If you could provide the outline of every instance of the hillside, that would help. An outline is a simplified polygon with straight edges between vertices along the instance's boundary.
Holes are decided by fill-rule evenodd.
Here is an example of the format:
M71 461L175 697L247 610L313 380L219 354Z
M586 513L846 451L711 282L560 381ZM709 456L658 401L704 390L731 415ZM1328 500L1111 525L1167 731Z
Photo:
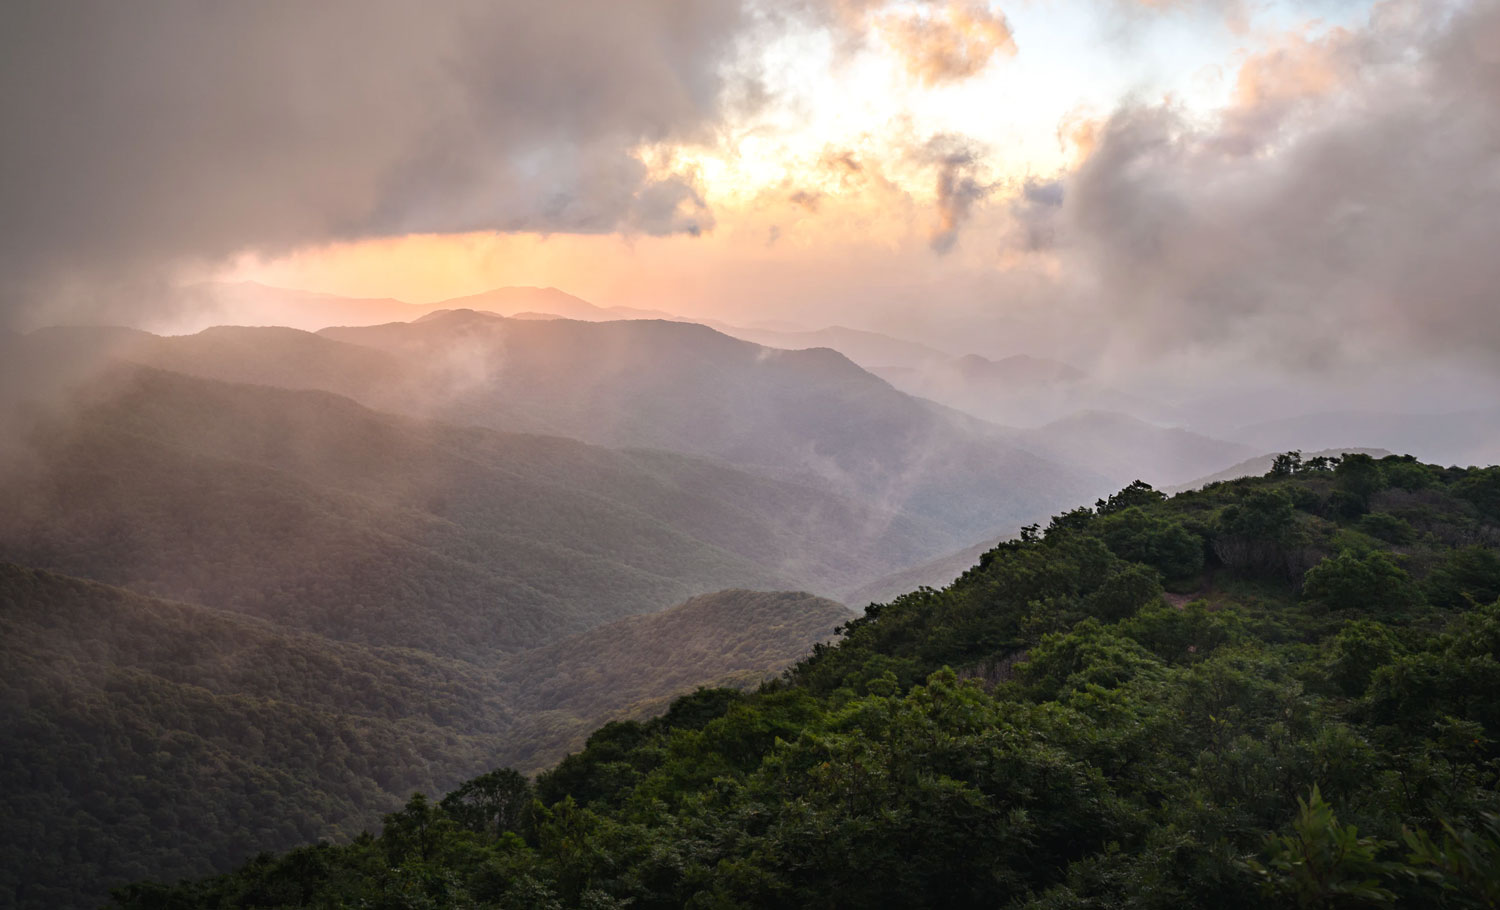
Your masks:
M306 847L219 878L173 886L143 884L117 894L117 906L294 907L424 900L446 905L536 906L928 908L1493 906L1500 893L1500 712L1500 468L1466 470L1352 455L1335 467L1225 483L1169 499L1138 484L993 549L951 586L874 605L787 677L752 694L697 692L651 722L613 722L535 783L502 770L474 780L437 803L416 795L373 836L343 847Z
M639 719L664 711L669 697L702 685L753 686L767 678L768 670L779 670L805 656L815 643L833 640L834 629L856 615L840 603L806 594L733 590L698 596L670 609L624 619L518 656L500 669L519 719L513 740L529 744L529 752L511 746L509 763L529 771L544 769L570 749L577 749L602 718L627 717Z
M707 595L650 617L630 618L493 669L406 649L342 643L208 607L156 599L65 576L0 563L0 782L0 903L13 907L91 906L108 885L148 876L172 879L226 869L261 850L284 849L306 840L347 840L416 789L438 793L495 764L552 763L582 734L611 716L659 711L667 698L702 685L754 683L798 659L849 615L841 606L804 595L735 591Z
M731 587L835 591L941 552L948 540L923 525L823 492L683 456L647 451L617 452L563 439L497 433L382 415L326 393L226 384L141 368L120 368L81 391L77 408L38 426L27 451L0 481L0 558L127 587L139 592L241 611L344 640L411 647L476 659L539 645L625 615L651 611L700 593Z
M1012 432L905 395L831 350L780 351L758 347L694 324L645 320L590 323L567 320L515 320L467 310L435 313L411 323L325 330L317 335L284 328L215 328L188 336L118 335L104 345L82 330L51 330L20 337L23 350L34 342L83 366L114 358L223 381L336 392L377 410L520 433L566 436L605 446L659 449L718 459L928 526L932 542L926 556L953 549L1010 522L1029 520L1076 498L1107 492L1110 482L1049 452L1039 455L1018 444Z
M1109 487L1100 477L1016 447L1004 430L907 396L830 349L787 351L758 347L696 324L649 320L590 323L567 320L510 320L470 311L436 313L412 323L323 330L322 336L389 352L449 378L435 402L444 418L521 431L555 433L609 446L642 446L709 456L816 485L933 523L963 542L1011 521L1028 519L1081 496L1096 495Z
M999 542L1013 538L1019 534L1019 528L1010 533L1000 535L1001 541L992 540L969 546L921 564L903 569L867 583L844 594L842 599L852 605L883 603L920 588L944 588L970 568L987 552L993 549Z
M1195 479L1186 483L1164 488L1164 492L1175 493L1200 489L1214 483L1264 475L1270 471L1278 453L1269 453L1253 458L1247 459L1221 471ZM1348 453L1363 454L1377 459L1387 457L1393 453L1383 449L1370 449L1348 448L1346 449L1328 449L1301 453L1301 457L1305 460L1321 457L1328 458L1339 458Z
M346 839L392 808L406 791L449 787L499 759L495 746L510 718L490 675L470 666L405 649L369 648L286 631L269 623L203 607L154 599L80 580L0 563L0 662L5 667L0 714L0 902L12 907L82 907L102 896L105 885L146 876L204 875L242 861L255 852L323 838Z

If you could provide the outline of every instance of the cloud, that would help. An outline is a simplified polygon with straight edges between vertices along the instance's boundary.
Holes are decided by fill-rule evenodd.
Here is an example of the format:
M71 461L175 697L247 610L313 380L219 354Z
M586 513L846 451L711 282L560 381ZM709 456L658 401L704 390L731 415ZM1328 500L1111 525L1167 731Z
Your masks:
M921 149L921 156L936 168L935 194L938 220L929 242L932 250L941 254L950 252L957 243L960 228L969 218L974 206L992 192L994 186L980 181L980 171L983 161L983 150L969 139L951 135L939 135L929 140Z
M908 73L922 84L929 87L970 78L983 71L997 55L1015 56L1017 49L1009 24L1003 14L992 11L985 3L953 1L917 11L882 14L876 21L879 33L901 56Z
M1094 294L1101 313L1137 350L1236 349L1267 360L1307 366L1390 357L1449 357L1463 353L1494 366L1500 351L1500 173L1500 3L1488 0L1442 7L1397 2L1379 6L1367 27L1290 40L1244 63L1233 105L1207 123L1170 102L1126 105L1094 126L1087 157L1066 179L1062 206L1023 206L1030 232L1050 231L1075 294Z
M250 247L272 251L310 242L392 234L483 229L590 232L697 233L714 224L692 174L648 168L637 151L652 144L690 142L710 136L729 106L755 96L751 78L737 76L741 48L759 24L739 3L710 0L577 0L554 4L447 0L418 4L387 0L329 0L320 3L92 2L62 4L22 0L0 14L0 230L0 298L23 302L77 288L82 297L131 276L145 281L162 262L220 257Z
M1020 191L1011 201L1010 213L1019 229L1019 244L1024 252L1033 253L1052 249L1056 245L1057 215L1064 204L1066 196L1066 184L1060 179L1043 180L1029 177L1022 183Z

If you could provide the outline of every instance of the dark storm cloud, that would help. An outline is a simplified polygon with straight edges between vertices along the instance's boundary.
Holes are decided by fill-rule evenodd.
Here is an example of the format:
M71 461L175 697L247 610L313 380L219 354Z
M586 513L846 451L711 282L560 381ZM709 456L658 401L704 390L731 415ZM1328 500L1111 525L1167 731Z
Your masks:
M5 4L0 22L0 283L7 306L150 272L162 262L374 234L475 229L696 233L713 222L690 174L652 175L630 152L641 144L704 137L735 97L754 97L729 75L751 17L735 3L712 0L571 0L567 3L399 2L392 0L330 0L326 2L23 2Z
M1209 126L1169 104L1126 106L1099 125L1090 154L1069 180L1062 207L1024 205L1033 233L1051 210L1067 276L1088 276L1105 318L1149 347L1234 347L1281 360L1312 364L1400 352L1413 356L1473 353L1493 364L1500 355L1500 80L1500 3L1490 1L1450 9L1396 3L1377 8L1371 26L1265 55L1242 70L1236 105Z

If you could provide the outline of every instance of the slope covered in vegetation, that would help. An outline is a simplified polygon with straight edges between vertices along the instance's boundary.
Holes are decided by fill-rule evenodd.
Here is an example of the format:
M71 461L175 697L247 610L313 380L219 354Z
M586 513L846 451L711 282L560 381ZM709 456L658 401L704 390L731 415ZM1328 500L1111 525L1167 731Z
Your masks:
M381 414L332 394L224 383L141 367L109 372L84 388L84 404L38 426L22 453L0 468L0 559L118 585L145 594L227 608L341 640L405 647L481 661L561 639L626 615L659 610L698 594L736 587L831 592L936 554L931 527L829 493L731 468L721 463L663 452L608 450L571 440L459 427Z
M0 906L55 909L98 906L110 885L146 877L174 878L231 869L255 853L317 840L345 841L402 803L411 790L442 791L498 763L530 767L554 762L608 717L643 711L699 684L756 684L806 653L849 614L842 606L807 595L731 591L702 597L650 617L631 617L538 652L483 666L413 650L341 642L210 607L155 599L97 583L0 563ZM679 655L660 668L641 658L646 636L653 655ZM581 689L571 681L610 683Z
M1442 469L1403 459L1353 456L1339 465L1282 458L1273 473L1167 499L1139 484L996 548L946 590L921 590L867 610L842 637L754 695L711 689L677 701L660 719L606 724L580 751L534 781L502 769L467 783L438 802L415 796L373 836L261 858L230 876L178 885L138 885L117 894L120 907L442 906L447 907L1189 907L1495 906L1500 897L1500 602L1500 469Z

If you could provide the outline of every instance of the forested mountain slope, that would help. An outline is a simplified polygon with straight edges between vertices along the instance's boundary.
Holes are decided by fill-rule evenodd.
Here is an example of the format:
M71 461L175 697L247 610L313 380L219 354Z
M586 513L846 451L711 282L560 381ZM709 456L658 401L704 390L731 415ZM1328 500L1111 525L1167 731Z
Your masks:
M1029 908L1494 906L1500 898L1500 553L1500 468L1458 469L1358 456L1166 498L1139 484L994 549L948 589L915 593L868 609L841 638L752 696L709 690L678 701L661 719L607 724L577 753L534 781L501 770L473 780L438 803L416 796L375 835L345 846L308 847L249 865L232 875L178 886L140 885L117 894L119 907L303 907L394 903L489 907L817 907Z
M416 789L439 792L495 764L546 765L606 718L663 708L665 699L705 684L756 683L805 654L850 615L841 606L806 595L730 591L698 598L650 617L629 618L535 653L485 668L409 649L347 644L213 608L149 598L99 584L0 562L0 903L11 908L95 907L109 885L148 876L172 879L226 869L257 852L314 840L347 840Z
M290 632L265 622L195 605L161 601L81 580L0 564L0 782L0 903L15 907L84 907L102 898L106 884L147 876L204 875L265 849L283 849L301 841L351 837L411 789L446 788L497 759L497 744L511 718L490 672L406 649L373 649Z
M578 748L602 717L647 717L665 709L670 698L704 684L737 687L762 683L769 668L784 668L805 656L814 644L834 639L836 629L855 615L840 603L803 593L730 590L699 596L664 611L625 618L565 640L527 652L505 662L498 673L518 717L509 763L528 771L545 769L568 750Z
M225 384L142 368L125 368L101 377L83 392L79 408L42 424L0 482L0 558L129 587L144 593L230 608L340 639L411 647L477 659L535 646L628 614L659 609L693 595L728 587L835 591L939 552L949 539L921 524L822 492L688 457L659 452L607 450L569 440L460 428L378 414L334 395Z

